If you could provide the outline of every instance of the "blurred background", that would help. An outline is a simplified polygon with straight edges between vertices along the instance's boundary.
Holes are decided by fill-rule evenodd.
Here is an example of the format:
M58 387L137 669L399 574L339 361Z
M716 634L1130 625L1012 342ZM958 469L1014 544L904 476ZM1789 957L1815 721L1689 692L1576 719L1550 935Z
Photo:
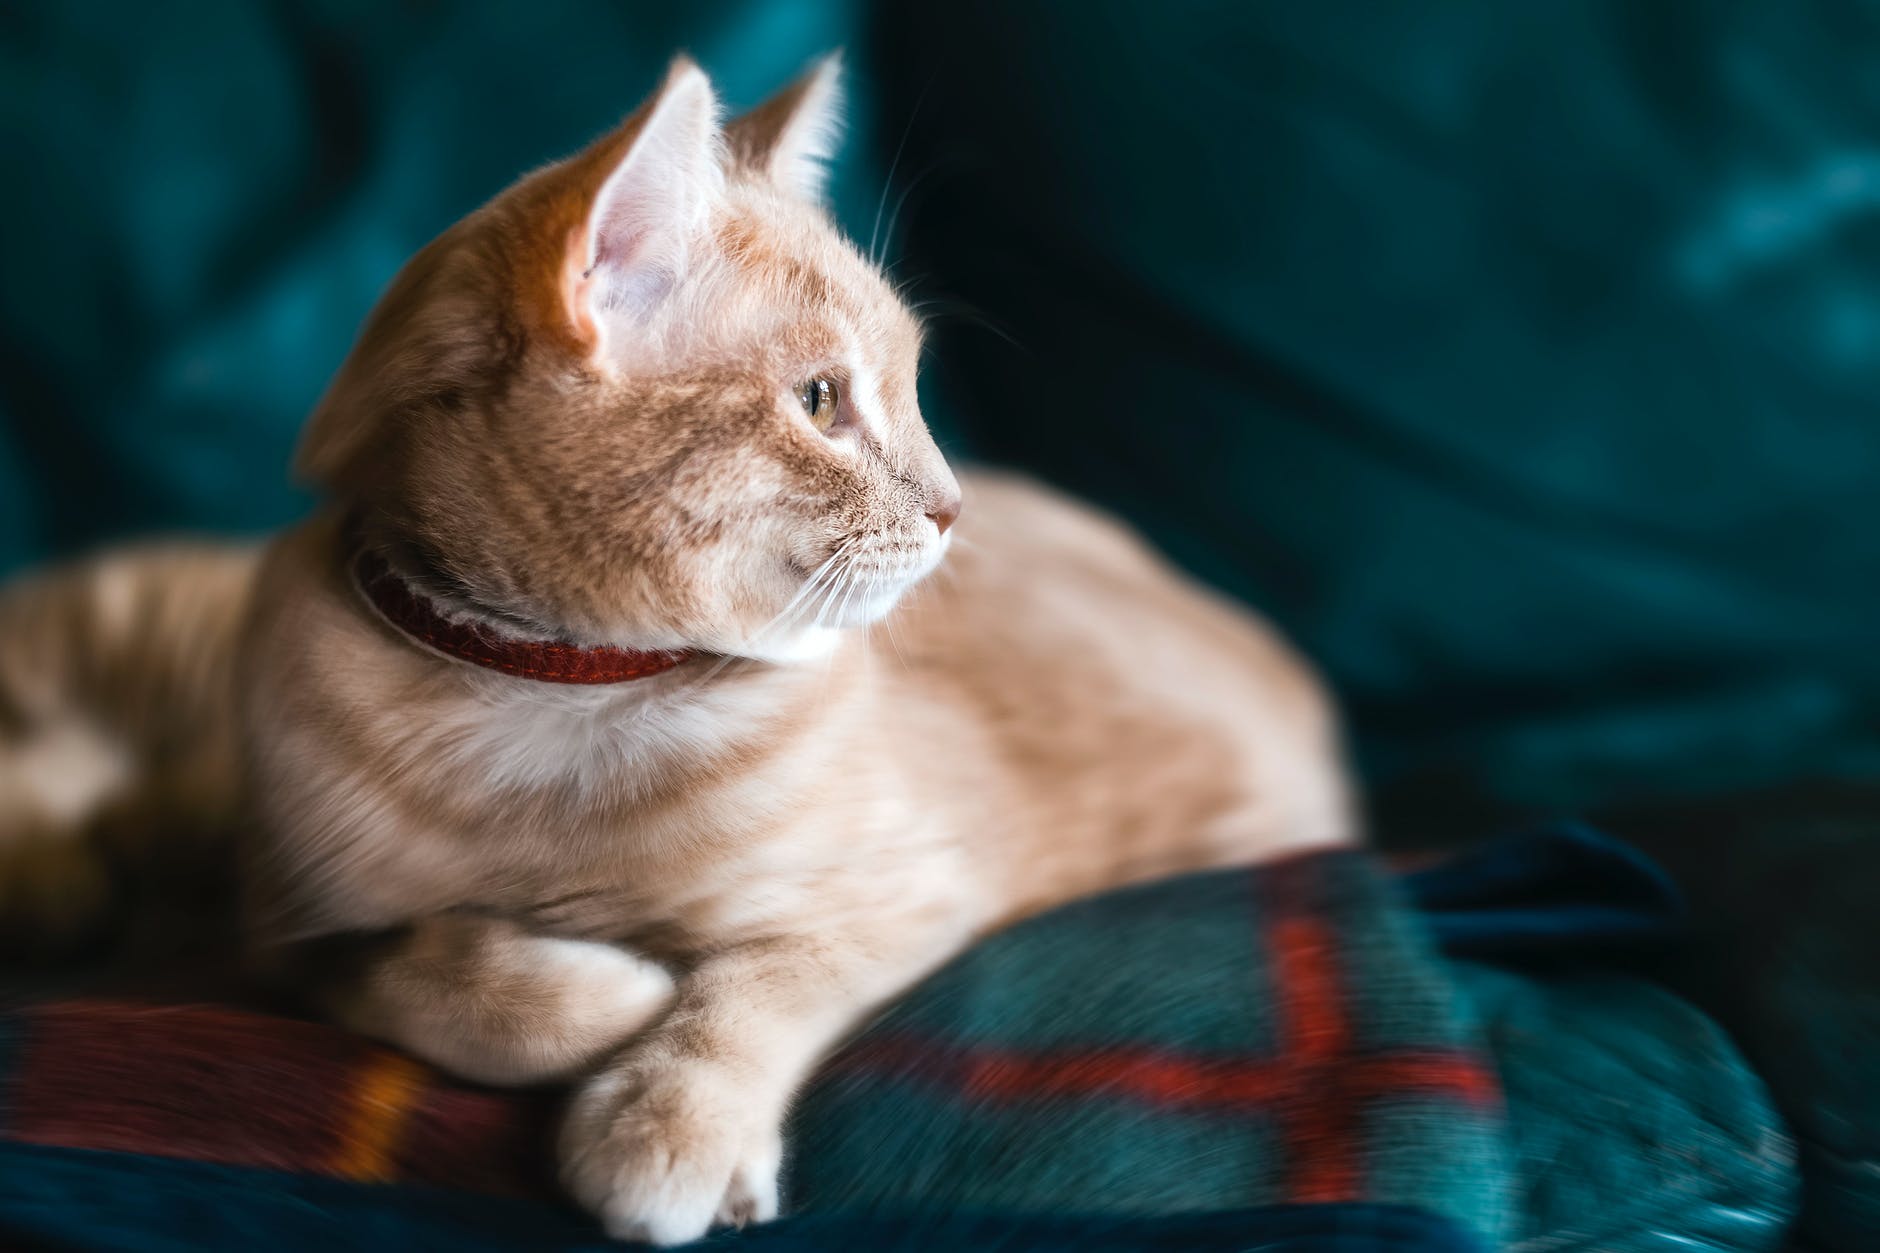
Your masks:
M1810 1145L1819 1231L1872 1232L1880 1202L1855 1187L1880 1149L1880 1094L1871 1078L1880 849L1880 7L1862 0L1457 0L1421 5L864 0L200 3L9 4L0 17L0 573L148 531L262 533L309 508L285 474L297 430L381 287L413 250L531 166L574 150L635 106L679 47L699 58L733 108L750 106L829 47L848 49L852 127L833 189L836 213L862 246L878 248L933 321L925 405L951 456L1014 464L1122 512L1198 575L1269 613L1328 671L1343 697L1386 845L1460 844L1525 813L1594 813L1665 860L1692 895L1707 947L1672 977L1741 1039Z
M308 507L285 473L296 432L377 293L406 255L528 168L576 148L634 107L676 47L697 55L734 108L751 105L825 48L849 49L852 127L835 187L836 211L857 241L877 246L934 320L927 410L952 456L1014 463L1124 512L1191 569L1274 615L1339 683L1374 780L1544 809L1816 776L1880 774L1880 416L1880 11L1855 1L1800 6L1708 0L1466 0L1425 6L1076 3L867 4L859 0L709 0L703 3L228 3L13 5L1 17L0 152L8 194L0 205L0 571L156 529L262 532Z

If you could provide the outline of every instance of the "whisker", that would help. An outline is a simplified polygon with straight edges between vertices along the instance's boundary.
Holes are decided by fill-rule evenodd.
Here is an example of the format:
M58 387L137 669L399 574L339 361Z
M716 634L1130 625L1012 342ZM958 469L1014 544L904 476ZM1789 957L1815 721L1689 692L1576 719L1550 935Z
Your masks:
M865 675L871 683L874 677L874 653L872 642L874 622L864 621L861 625L861 636ZM873 571L868 574L865 581L858 581L858 589L861 593L857 600L865 606L869 597L879 577L879 571Z
M937 162L916 175L901 192L893 211L889 218L888 225L882 240L883 249L892 244L898 220L910 194L926 179L941 167L941 163Z
M828 629L827 616L842 585L846 570L838 572L836 577L823 589L818 594L815 604L815 610L812 626L818 630Z
M854 573L852 566L845 566L840 578L828 598L824 609L834 611L831 618L831 629L840 630L840 611L839 602L845 602L848 589L852 584ZM840 645L835 649L831 649L824 659L821 681L821 700L826 701L832 676L834 672L835 657Z
M851 570L851 576L846 582L842 597L834 619L834 623L838 629L842 629L849 607L850 599L859 585L859 575Z
M796 611L816 587L855 542L853 537L841 544L822 565L817 568L779 614L745 641L746 645L762 638Z
M882 621L883 626L898 661L903 669L907 669L908 663L906 654L900 645L894 627L894 620L899 608L889 611Z
M882 261L877 252L877 243L880 233L882 217L898 166L921 109L938 76L937 71L922 89L909 112L908 118L884 179L868 247L868 257L871 265L879 267Z
M795 620L815 604L820 588L839 582L840 572L836 565L856 541L852 538L843 542L811 575L805 583L777 615L742 640L739 647L745 651L777 631L796 625ZM737 654L727 653L689 687L696 687L709 682L735 661L748 659Z
M937 296L924 299L913 307L924 324L936 324L947 321L954 321L983 330L994 335L1007 344L1029 355L1031 348L1020 341L1004 326L976 306L960 300Z

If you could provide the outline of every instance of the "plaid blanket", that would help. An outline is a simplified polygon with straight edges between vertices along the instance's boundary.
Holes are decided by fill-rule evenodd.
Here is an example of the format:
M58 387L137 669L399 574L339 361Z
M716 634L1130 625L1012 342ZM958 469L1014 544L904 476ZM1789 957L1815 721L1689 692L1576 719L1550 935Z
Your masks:
M1032 921L967 953L832 1058L796 1109L787 1190L796 1217L738 1238L761 1247L976 1248L1263 1248L1360 1252L1481 1249L1559 1222L1524 1206L1522 1135L1510 1135L1502 1086L1462 981L1429 950L1420 924L1366 855L1339 852L1117 893ZM393 1247L601 1248L597 1230L556 1200L549 1169L554 1094L500 1092L451 1083L409 1058L324 1026L223 1007L80 1001L21 1007L0 1018L0 1232L37 1248ZM1744 1209L1743 1178L1719 1177L1735 1208ZM1522 1092L1536 1092L1532 1059L1516 1075ZM1730 1144L1756 1129L1731 1127Z

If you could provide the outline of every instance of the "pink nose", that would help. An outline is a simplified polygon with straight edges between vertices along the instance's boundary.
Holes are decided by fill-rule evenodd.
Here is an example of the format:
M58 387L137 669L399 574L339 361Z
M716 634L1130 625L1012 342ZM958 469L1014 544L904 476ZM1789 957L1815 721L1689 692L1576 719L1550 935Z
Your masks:
M961 497L956 488L945 494L937 497L930 505L925 515L934 522L941 534L945 533L953 524L960 514L961 506Z

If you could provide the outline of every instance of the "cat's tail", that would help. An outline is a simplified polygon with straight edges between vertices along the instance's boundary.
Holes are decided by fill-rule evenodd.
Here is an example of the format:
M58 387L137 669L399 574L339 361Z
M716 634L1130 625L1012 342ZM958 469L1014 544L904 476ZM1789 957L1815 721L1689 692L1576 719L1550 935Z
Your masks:
M225 846L236 818L238 765L234 721L236 647L257 565L257 550L246 547L178 544L112 552L20 578L0 588L0 948L13 954L58 954L121 923L130 901L162 886L186 885L227 860Z

